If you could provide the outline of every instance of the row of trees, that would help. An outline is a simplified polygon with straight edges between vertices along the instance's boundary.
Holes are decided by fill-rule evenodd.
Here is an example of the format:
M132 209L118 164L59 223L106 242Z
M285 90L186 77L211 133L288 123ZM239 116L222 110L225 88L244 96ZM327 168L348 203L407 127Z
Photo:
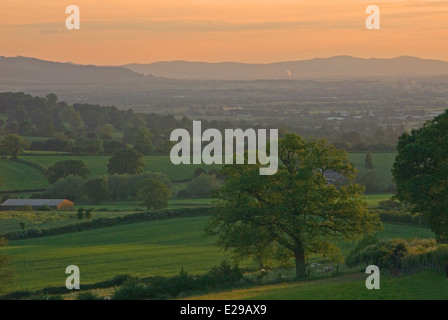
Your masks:
M117 174L128 174L133 175L142 173L144 166L142 154L131 149L124 149L117 151L114 156L109 159L108 168L108 173L112 175ZM70 176L77 176L86 179L90 176L90 172L83 160L65 160L67 161L54 162L46 171L47 179L52 184L63 178Z
M70 175L60 178L43 193L34 195L35 198L61 198L95 204L112 200L142 200L144 204L150 209L160 209L166 206L167 202L171 197L170 182L166 176L160 173L145 172L144 174L130 175L97 176L89 179L75 175Z
M48 137L48 141L35 141L31 143L31 150L60 151L71 152L77 154L111 154L117 151L117 145L120 144L120 148L131 146L137 151L145 154L169 152L172 145L168 138L173 129L182 128L192 131L192 120L184 116L182 119L177 119L172 115L164 115L141 113L136 113L131 109L124 111L112 106L104 106L85 104L76 104L71 106L64 102L60 102L55 94L49 94L45 98L32 96L22 93L0 93L0 113L6 116L7 120L0 120L0 134L17 134L23 136ZM383 127L378 125L376 120L372 119L366 122L359 120L345 124L343 129L339 126L332 126L329 121L324 120L321 128L317 132L314 126L297 124L293 126L289 126L278 120L274 119L268 124L256 124L245 121L231 122L227 121L202 121L202 129L215 128L221 131L234 128L279 128L279 136L283 137L287 132L293 132L303 136L327 137L338 147L353 151L395 151L395 141L404 128L402 124ZM369 134L365 134L367 127Z

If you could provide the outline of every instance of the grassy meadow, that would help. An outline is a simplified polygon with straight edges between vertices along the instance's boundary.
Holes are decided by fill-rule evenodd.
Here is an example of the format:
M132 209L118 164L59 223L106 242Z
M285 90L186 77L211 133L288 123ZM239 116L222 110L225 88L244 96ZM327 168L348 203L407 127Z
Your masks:
M44 189L49 185L44 174L41 171L26 164L8 160L0 159L0 172L2 184L1 183L0 191L25 190L40 189Z
M12 241L5 247L0 249L0 254L6 254L10 260L10 266L14 273L13 282L3 291L36 290L51 286L64 286L66 277L65 268L73 264L79 266L81 271L81 284L108 280L119 274L131 273L141 277L158 275L169 276L177 274L182 267L189 273L202 273L219 264L222 260L231 258L231 254L216 247L215 238L203 236L208 217L189 217L145 222L40 238ZM193 299L411 299L415 298L434 299L448 299L448 284L446 278L438 274L429 272L403 277L382 276L381 291L367 291L364 285L365 275L341 266L340 270L353 272L333 277L297 283L288 283L198 296ZM93 218L122 216L147 209L138 201L113 201L94 205L76 202L74 211L31 212L0 212L0 235L8 232L21 230L20 222L26 223L26 228L48 228L77 223L76 210L81 207L87 208L96 207ZM3 183L0 192L15 190L29 190L46 188L48 184L43 173L27 164L1 159L0 168ZM93 175L106 175L109 156L78 156L40 153L23 156L26 160L35 162L47 167L56 162L71 159L84 161ZM174 166L167 155L144 156L145 171L162 172L175 181L192 178L195 168L202 167L208 169L207 165L194 165ZM384 223L384 229L376 234L379 239L403 238L433 238L434 234L429 229L407 225ZM373 153L373 161L375 168L388 178L392 179L391 170L395 153ZM169 208L210 206L212 199L174 199L169 200ZM390 198L393 194L369 194L363 196L369 207L377 207L379 202ZM365 153L352 153L349 158L360 172L364 170ZM354 248L354 243L340 243L341 252L346 255ZM186 181L173 183L173 190L178 191L186 186ZM252 261L241 261L240 266L256 268ZM288 279L294 276L293 269L284 272ZM26 197L32 194L25 192L21 196ZM311 257L312 262L317 258Z
M165 275L176 275L183 266L188 273L201 273L218 264L223 260L230 258L230 254L222 251L216 247L214 237L204 237L204 229L207 223L208 217L194 217L192 218L180 218L139 223L48 237L11 241L7 247L0 249L0 253L8 255L10 259L10 264L15 273L14 282L8 287L7 291L26 290L34 290L50 286L63 286L66 276L64 272L67 265L79 265L83 284L110 279L116 275L130 272L140 276ZM384 223L385 229L377 234L378 238L432 238L434 234L428 229L403 225ZM348 254L354 244L343 244L341 248L343 253ZM251 262L243 262L241 266L251 266Z
M191 178L195 169L202 166L207 170L212 167L217 167L219 166L196 165L193 164L189 165L182 165L177 166L171 163L169 155L152 155L148 156L144 156L143 161L145 165L144 171L161 172L167 175L170 180L181 180ZM56 162L68 160L81 160L85 162L87 167L91 170L91 175L107 175L107 166L110 156L78 156L74 155L66 156L59 155L43 156L37 156L33 155L31 156L26 156L25 159L35 162L47 167Z
M374 167L373 169L376 170L383 175L390 181L392 181L392 171L394 160L395 162L396 153L372 153L372 160ZM355 168L361 172L365 171L365 164L366 152L357 152L355 153L350 153L349 158L352 163L355 167Z
M0 174L2 177L2 184L0 187L0 192L23 190L27 190L44 189L49 185L43 173L37 169L25 164L4 159L0 159ZM206 165L187 165L177 166L171 163L168 155L150 155L143 158L145 166L143 171L161 172L167 175L169 179L176 181L192 178L195 168L202 167L207 170L212 167L219 168L219 165L208 166ZM91 176L107 174L107 164L110 156L88 156L62 155L53 153L46 155L45 153L38 155L32 155L23 156L23 159L37 163L47 168L56 162L68 160L82 160L91 171ZM372 158L374 163L375 168L389 179L392 180L391 169L395 157L395 153L374 153ZM361 173L364 169L364 165L365 153L350 153L350 160Z
M270 285L247 289L240 289L219 293L215 293L199 296L190 297L187 299L196 300L416 300L448 300L448 280L444 275L434 272L424 272L400 277L396 277L389 275L381 276L381 283L380 290L367 290L365 286L366 275L362 273L344 275L339 277L296 283L288 283L276 285Z

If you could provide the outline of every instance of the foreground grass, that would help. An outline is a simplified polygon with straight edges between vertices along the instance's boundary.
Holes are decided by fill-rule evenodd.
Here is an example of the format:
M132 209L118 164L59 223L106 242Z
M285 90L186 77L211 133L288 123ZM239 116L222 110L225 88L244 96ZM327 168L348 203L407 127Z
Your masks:
M15 271L14 281L6 291L27 290L35 290L50 286L64 286L66 277L65 268L69 265L75 264L80 267L82 283L91 283L111 279L116 275L131 272L139 276L164 275L168 276L177 274L182 266L189 273L202 273L231 256L215 247L215 238L202 236L209 217L195 217L173 219L140 223L48 237L15 241L11 241L7 247L0 249L0 253L9 255L11 269ZM378 238L432 238L434 234L428 229L408 226L389 224L385 224L385 230L378 234ZM342 250L345 255L353 248L353 244L343 244ZM246 266L252 265L247 261L241 265Z
M271 285L248 289L242 289L219 293L209 294L201 296L190 297L187 299L198 300L311 300L383 300L400 300L419 299L442 300L448 299L448 279L443 274L429 271L411 275L395 277L389 275L381 276L380 283L380 290L367 290L365 286L365 282L367 275L361 273L345 275L339 277L319 280L288 284Z
M212 266L216 265L229 256L215 247L213 238L203 236L203 231L207 221L207 217L174 219L141 223L56 236L10 242L6 248L0 249L1 253L9 256L11 269L15 272L13 284L6 291L23 290L35 290L50 286L64 286L66 277L65 268L69 265L78 265L81 271L81 283L90 283L110 279L116 275L131 272L139 276L162 275L176 275L182 267L193 273L201 273L206 271Z

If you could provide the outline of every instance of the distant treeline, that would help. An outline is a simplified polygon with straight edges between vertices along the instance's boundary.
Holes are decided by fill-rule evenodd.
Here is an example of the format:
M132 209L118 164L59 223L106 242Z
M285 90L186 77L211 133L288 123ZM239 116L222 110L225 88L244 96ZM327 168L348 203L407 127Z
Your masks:
M121 110L114 106L105 106L86 104L76 104L72 105L59 101L55 94L49 94L45 97L36 97L22 93L0 93L0 135L13 134L29 137L39 137L31 140L30 151L56 151L90 155L105 154L112 154L121 149L131 147L144 154L165 154L170 151L173 143L168 140L173 129L182 128L192 131L192 120L186 116L178 118L171 114L165 115L153 113L136 113L131 109ZM306 126L288 124L274 117L258 122L241 119L237 121L220 120L202 121L202 129L215 128L222 132L226 129L240 128L244 129L278 128L280 138L289 132L296 133L309 139L326 138L338 148L344 148L348 151L396 151L396 139L405 129L404 124L381 126L376 119L351 121L348 117L341 127L317 116L309 119Z

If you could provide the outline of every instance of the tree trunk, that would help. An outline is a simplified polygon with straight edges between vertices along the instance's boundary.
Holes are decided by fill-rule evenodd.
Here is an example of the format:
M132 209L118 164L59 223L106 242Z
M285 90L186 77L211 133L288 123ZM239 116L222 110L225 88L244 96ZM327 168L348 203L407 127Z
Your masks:
M301 279L306 278L307 273L306 272L306 260L305 251L302 245L300 245L294 252L295 257L296 271L296 277L297 279Z

